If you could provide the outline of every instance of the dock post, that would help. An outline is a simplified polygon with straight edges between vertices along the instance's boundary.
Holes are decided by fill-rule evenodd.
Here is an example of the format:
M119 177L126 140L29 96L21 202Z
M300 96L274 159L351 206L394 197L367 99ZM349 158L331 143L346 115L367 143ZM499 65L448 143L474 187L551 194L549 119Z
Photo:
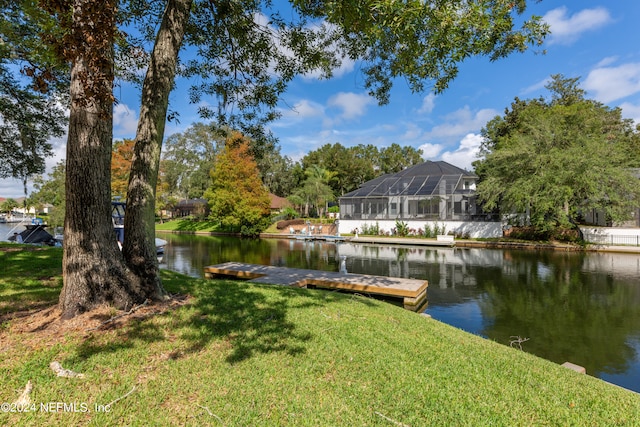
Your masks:
M343 255L339 257L341 259L339 272L342 274L347 274L346 261L346 256Z

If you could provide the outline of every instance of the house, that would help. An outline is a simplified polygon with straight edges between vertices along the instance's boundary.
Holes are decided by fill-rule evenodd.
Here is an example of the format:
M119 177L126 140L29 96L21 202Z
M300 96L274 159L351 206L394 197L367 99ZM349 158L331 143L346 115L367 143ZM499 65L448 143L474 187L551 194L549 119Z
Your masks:
M361 187L340 197L340 219L346 219L375 221L382 220L424 220L437 221L451 220L455 221L475 219L482 214L475 203L475 190L478 176L472 173L443 161L427 161L393 174L384 175L364 183Z
M280 197L272 193L269 193L270 201L270 207L271 213L280 213L284 208L292 206L286 198Z
M179 201L175 208L174 213L174 217L178 218L190 216L201 217L207 216L209 212L208 204L206 199L200 198L195 198L191 199L184 199Z

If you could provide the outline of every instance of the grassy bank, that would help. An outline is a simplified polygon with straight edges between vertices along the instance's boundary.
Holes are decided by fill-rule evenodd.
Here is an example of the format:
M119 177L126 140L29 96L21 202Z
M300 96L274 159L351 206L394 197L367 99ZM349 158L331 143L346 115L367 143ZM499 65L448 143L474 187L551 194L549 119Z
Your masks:
M155 227L157 231L173 231L196 232L217 232L222 231L219 226L219 222L207 221L200 221L185 219L181 220L171 220L160 223L156 223Z
M43 305L54 303L59 289L60 249L6 252L0 246L0 298L5 318L0 329L0 402L14 402L30 379L33 385L32 400L37 406L35 413L0 413L1 425L296 425L331 426L354 425L505 425L636 425L640 415L640 396L503 345L491 342L385 303L358 296L321 291L256 285L224 280L198 280L164 270L163 281L170 292L190 296L165 306L146 307L110 322L117 313L107 308L65 325L43 315L37 323L30 316L6 320L7 314L34 304L41 306L40 313L55 313ZM38 405L49 402L76 403L79 412L43 412ZM48 365L54 359L70 370L84 374L84 378L56 378ZM109 412L97 412L101 408L110 403Z

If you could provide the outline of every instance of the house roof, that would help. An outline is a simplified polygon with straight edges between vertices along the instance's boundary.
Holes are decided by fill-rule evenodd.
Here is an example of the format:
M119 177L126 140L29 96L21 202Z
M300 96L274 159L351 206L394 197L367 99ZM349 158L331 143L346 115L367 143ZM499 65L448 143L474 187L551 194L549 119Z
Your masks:
M477 175L443 161L429 161L407 168L397 173L384 175L364 183L360 188L344 195L340 198L385 197L400 196L422 196L437 195L445 193L450 194L458 187L458 183L464 178L477 179Z
M290 206L290 204L286 198L283 198L271 193L269 194L270 198L270 207L272 210L276 210L281 209L285 207Z

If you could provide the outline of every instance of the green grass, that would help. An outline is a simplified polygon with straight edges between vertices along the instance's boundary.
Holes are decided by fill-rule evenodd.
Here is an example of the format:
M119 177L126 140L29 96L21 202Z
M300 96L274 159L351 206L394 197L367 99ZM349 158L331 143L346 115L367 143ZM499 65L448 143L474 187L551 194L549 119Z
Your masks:
M173 231L196 232L214 232L225 231L220 229L219 223L212 221L199 221L186 219L184 220L172 220L161 223L156 223L155 227L157 231Z
M0 316L9 312L14 312L44 305L48 305L58 297L62 285L61 266L62 251L58 248L42 247L27 245L20 245L9 243L0 243Z
M198 280L163 270L163 282L170 292L192 295L191 303L170 312L151 316L111 330L60 337L53 345L34 347L23 337L9 337L0 341L0 402L13 402L30 379L34 385L32 397L35 402L75 402L87 404L88 413L0 413L0 425L137 425L314 426L467 425L471 426L590 425L636 425L640 416L640 396L589 376L582 375L523 352L475 336L392 305L358 296L331 292L252 284L225 280ZM56 378L47 366L53 360L59 360L64 367L87 375L82 379ZM115 401L109 413L95 413L95 406ZM3 281L0 298L17 289ZM55 261L61 252L44 251ZM50 294L44 293L33 301L42 301ZM14 274L28 275L15 267Z

